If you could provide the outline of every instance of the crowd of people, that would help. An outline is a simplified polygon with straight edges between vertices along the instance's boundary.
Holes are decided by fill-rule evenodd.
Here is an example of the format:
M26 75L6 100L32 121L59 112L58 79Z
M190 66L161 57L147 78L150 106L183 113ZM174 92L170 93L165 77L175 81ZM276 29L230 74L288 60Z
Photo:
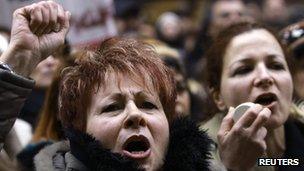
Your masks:
M143 22L139 17L139 6L131 5L129 10L117 11L117 18L118 35L100 41L98 47L73 47L67 38L70 25L71 13L63 8L60 3L52 1L42 1L18 8L13 14L11 29L0 28L0 170L36 170L40 171L67 170L148 170L204 170L225 171L304 170L304 63L304 17L288 11L285 0L242 1L238 0L216 0L209 3L205 10L200 27L196 30L192 27L186 12L167 11L159 16L154 27ZM253 103L238 120L234 119L236 107L245 102ZM297 160L295 166L279 163L275 159ZM257 162L261 159L274 159L272 163L262 166Z

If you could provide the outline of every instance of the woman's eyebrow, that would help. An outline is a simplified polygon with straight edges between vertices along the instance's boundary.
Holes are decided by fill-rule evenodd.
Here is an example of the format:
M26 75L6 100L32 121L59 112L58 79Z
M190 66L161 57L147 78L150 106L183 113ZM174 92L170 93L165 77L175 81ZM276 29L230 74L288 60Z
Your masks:
M254 60L250 57L244 57L246 58L242 58L238 60L233 61L229 66L230 69L232 69L234 65L241 63L246 63L244 64L249 63L250 63Z
M137 92L132 92L133 96L137 99L150 99L154 97L150 95L146 92L144 91L141 91Z
M114 93L110 95L104 98L107 98L105 99L116 100L123 100L127 97L123 94L121 93Z
M267 55L267 59L269 60L273 60L277 59L280 60L284 60L282 59L281 59L280 55L274 54L269 54L271 55Z

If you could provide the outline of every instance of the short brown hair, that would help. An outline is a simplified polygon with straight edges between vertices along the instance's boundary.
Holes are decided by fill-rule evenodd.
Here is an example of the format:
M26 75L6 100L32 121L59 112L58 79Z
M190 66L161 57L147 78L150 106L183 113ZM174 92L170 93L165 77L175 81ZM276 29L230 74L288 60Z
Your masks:
M63 126L71 126L82 131L86 130L87 111L88 107L91 103L91 96L94 91L105 84L105 77L107 73L112 72L138 77L144 80L147 75L152 81L153 86L157 92L166 115L169 121L171 120L171 116L174 115L176 93L174 81L172 73L162 62L155 51L148 45L134 39L116 37L105 40L97 51L93 52L88 51L80 55L78 58L76 66L70 67L63 72L63 76L61 84L59 104L60 102L59 113Z

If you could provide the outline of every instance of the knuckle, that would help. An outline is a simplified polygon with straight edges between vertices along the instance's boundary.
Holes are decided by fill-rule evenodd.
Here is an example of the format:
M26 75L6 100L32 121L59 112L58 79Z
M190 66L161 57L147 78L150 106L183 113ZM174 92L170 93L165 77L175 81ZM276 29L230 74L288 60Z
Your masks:
M21 11L21 9L16 9L13 13L13 15L14 17L18 15Z
M231 121L233 119L231 117L227 117L227 116L223 118L223 122L225 122L226 123Z
M268 120L269 117L263 114L262 114L258 116L260 117L260 118L263 122Z
M223 139L221 138L224 137L224 132L223 131L219 131L217 135L218 140L219 139Z
M233 133L236 135L242 135L243 134L243 130L242 127L238 126L235 126L233 130Z
M253 119L257 117L259 115L257 111L253 110L251 110L250 112L249 110L248 117L249 117Z
M65 21L65 16L61 15L58 15L57 18L57 20L61 22Z
M263 109L263 106L260 104L256 104L256 109L261 110Z
M272 111L268 108L264 108L264 111L266 115L270 116L271 112Z
M58 4L53 1L47 1L50 7L51 6L53 8L57 8Z
M268 131L267 130L265 127L261 127L262 132L266 134L267 134Z

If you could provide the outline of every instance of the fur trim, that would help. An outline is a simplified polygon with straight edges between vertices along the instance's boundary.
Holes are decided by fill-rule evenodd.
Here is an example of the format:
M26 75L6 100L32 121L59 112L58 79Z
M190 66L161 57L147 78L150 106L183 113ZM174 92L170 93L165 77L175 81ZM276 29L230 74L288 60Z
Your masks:
M212 140L208 137L206 131L200 131L196 123L189 118L180 118L173 122L170 128L170 141L169 148L167 154L165 163L164 170L186 170L190 171L199 170L208 170L209 164L208 159L212 158L210 153Z
M71 152L73 155L91 170L98 171L104 170L127 171L134 171L138 170L136 163L128 159L123 157L119 154L113 153L109 150L103 148L99 141L98 141L93 137L88 134L75 130L76 129L69 128L66 132L66 137L70 140Z
M170 141L164 165L164 170L190 170L188 171L197 170L208 170L209 164L208 160L211 156L210 151L211 141L205 132L200 131L196 123L188 118L180 118L173 122L170 128ZM70 141L71 153L91 170L108 170L123 171L133 170L131 171L139 170L135 162L123 157L119 154L113 153L109 150L102 148L101 144L96 139L89 135L70 128L66 132L66 136Z
M41 142L30 144L25 147L16 157L18 161L23 168L23 170L34 170L34 159L35 155L37 155L41 149L45 148L47 146L52 144L52 142L50 141L41 141Z
M35 165L37 170L46 171L54 171L55 169L53 163L53 157L59 152L65 152L69 151L69 147L68 142L64 141L62 141L49 146L48 146L40 151L35 157L34 160Z

